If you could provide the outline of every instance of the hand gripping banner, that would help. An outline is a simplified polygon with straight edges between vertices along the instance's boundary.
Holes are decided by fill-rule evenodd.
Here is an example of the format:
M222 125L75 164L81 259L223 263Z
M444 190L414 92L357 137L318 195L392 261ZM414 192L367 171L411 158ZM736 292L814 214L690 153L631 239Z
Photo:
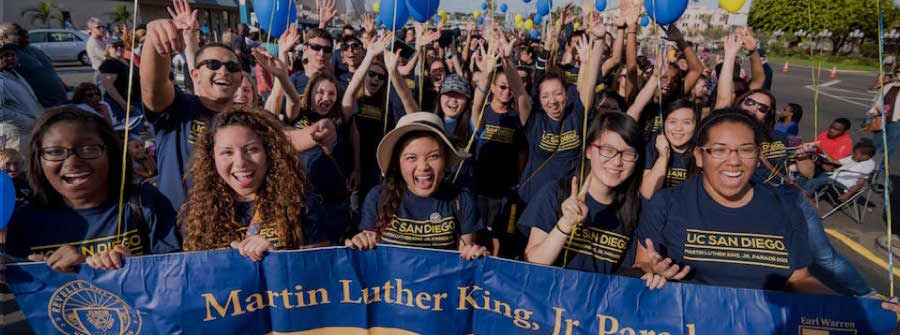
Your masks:
M78 274L57 273L44 264L11 264L4 272L32 328L39 334L366 334L690 334L890 334L897 322L897 316L880 308L880 301L847 297L810 295L672 283L660 290L648 291L641 280L567 270L493 258L462 261L457 253L380 245L373 251L359 251L341 247L296 251L273 252L256 264L232 250L223 250L137 257L128 259L124 267L115 271L95 271L83 265Z

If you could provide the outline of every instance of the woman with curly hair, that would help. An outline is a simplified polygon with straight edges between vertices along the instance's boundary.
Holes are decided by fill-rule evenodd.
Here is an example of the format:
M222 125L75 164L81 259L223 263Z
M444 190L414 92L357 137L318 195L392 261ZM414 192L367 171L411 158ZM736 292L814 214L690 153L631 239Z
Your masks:
M240 253L254 261L260 261L267 251L277 249L295 249L322 241L316 236L318 205L307 197L308 190L305 184L307 177L300 161L278 122L262 112L237 110L216 114L194 150L189 176L194 182L178 218L185 235L184 249L188 251L233 247L239 249Z
M374 248L377 243L382 243L441 249L459 249L461 258L472 259L488 254L486 248L475 244L474 234L483 227L477 211L474 194L444 182L443 179L449 166L467 155L463 152L456 150L445 134L440 117L432 113L418 112L403 116L398 122L397 127L386 135L379 145L377 155L378 163L385 177L381 185L374 187L365 198L360 225L362 232L344 242L347 246L364 249Z

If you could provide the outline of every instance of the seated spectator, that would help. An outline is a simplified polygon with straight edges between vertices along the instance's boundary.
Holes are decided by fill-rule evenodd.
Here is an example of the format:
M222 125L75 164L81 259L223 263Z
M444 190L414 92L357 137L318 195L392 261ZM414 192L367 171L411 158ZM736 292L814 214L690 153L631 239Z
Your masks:
M873 158L875 154L875 148L870 139L863 139L854 145L852 155L835 162L838 167L830 174L823 174L804 183L804 187L808 193L812 193L829 182L834 181L843 186L846 190L843 195L839 200L844 201L851 196L859 189L863 186L865 178L869 176L876 169L876 164Z
M803 112L802 108L799 104L793 103L788 103L784 108L782 112L778 114L775 129L792 136L798 136L799 130L799 122L802 118Z
M111 108L107 102L102 100L102 94L99 88L96 84L88 82L83 82L76 87L73 93L72 102L77 107L89 112L96 113L102 117L112 126L113 122L110 112Z
M828 129L817 136L816 140L821 151L826 155L826 159L819 164L822 169L829 172L835 170L837 161L849 156L853 147L852 140L847 132L850 128L851 124L849 120L845 118L838 118L833 121Z
M13 181L16 192L16 205L24 204L24 203L30 195L30 188L28 187L24 168L24 159L19 151L12 149L0 149L0 172L6 172Z

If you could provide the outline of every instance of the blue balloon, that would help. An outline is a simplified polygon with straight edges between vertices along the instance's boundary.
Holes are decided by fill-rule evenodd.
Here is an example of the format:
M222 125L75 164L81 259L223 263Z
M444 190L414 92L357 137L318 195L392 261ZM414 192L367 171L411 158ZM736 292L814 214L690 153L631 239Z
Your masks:
M645 6L647 13L657 24L664 25L672 24L678 20L684 12L688 4L688 0L669 0L665 1L653 0L644 0ZM653 6L655 2L655 7Z
M382 23L388 30L394 30L402 28L408 20L410 15L404 0L382 0L380 3L380 9L379 18L381 18ZM395 4L396 6L396 14L395 11Z
M533 18L533 22L536 26L541 24L542 20L542 16L540 15L535 15Z
M375 23L377 27L378 26L382 25L383 22L382 21L380 15L375 19Z
M539 35L537 31L532 29L530 35L531 39L539 39Z
M530 3L531 0L523 0L524 3Z
M500 5L500 9L502 13L506 13L508 9L508 7L506 3L504 3Z
M649 25L650 21L650 18L647 16L642 16L640 20L640 24L645 27Z
M288 27L292 23L296 21L297 15L297 9L293 0L258 0L254 2L254 7L260 27L274 37L279 37Z
M607 1L605 0L595 0L595 3L594 3L596 10L600 12L604 11L607 5Z
M15 188L12 179L4 172L0 172L0 230L7 225L15 207L15 199L16 201Z
M483 25L484 23L484 17L482 16L477 19L477 24L479 25Z
M482 8L482 10L487 10L488 5L487 4L486 2L483 2L481 6Z
M537 13L543 16L544 16L550 13L550 10L552 6L552 0L537 0L537 4L536 5L537 9Z
M433 16L437 13L439 5L439 0L406 0L405 3L410 15L418 22L422 23L427 22L429 18Z

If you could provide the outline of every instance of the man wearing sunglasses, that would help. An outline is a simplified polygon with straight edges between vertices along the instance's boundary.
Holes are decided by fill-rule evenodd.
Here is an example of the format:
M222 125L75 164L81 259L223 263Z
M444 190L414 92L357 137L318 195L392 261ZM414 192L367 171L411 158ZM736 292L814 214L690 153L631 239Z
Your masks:
M195 67L189 71L194 85L194 94L188 94L176 89L168 77L172 56L184 51L185 43L182 32L194 28L197 12L191 10L185 2L176 1L177 13L173 19L159 19L149 23L141 56L142 62L140 72L142 100L145 106L145 117L151 122L158 147L159 190L167 197L175 208L181 208L191 181L183 182L185 169L193 151L193 146L203 134L207 123L216 113L223 112L231 106L232 97L242 81L241 66L237 56L228 45L213 43L201 47L195 54ZM334 124L327 119L303 129L285 129L286 134L299 152L322 145L328 145L335 140Z
M107 33L104 24L97 18L93 17L88 20L87 25L90 35L88 40L86 43L86 51L91 63L92 68L96 71L105 59L104 55L106 44Z
M342 91L345 91L353 75L361 64L365 55L365 54L362 42L355 36L346 36L342 38L340 54L341 54L340 61L336 67L336 76L341 86Z
M304 92L310 78L320 71L332 71L332 64L333 46L334 42L332 36L325 29L314 28L307 31L307 39L303 51L303 57L309 61L304 66L304 71L295 73L291 76L291 80L298 92Z

